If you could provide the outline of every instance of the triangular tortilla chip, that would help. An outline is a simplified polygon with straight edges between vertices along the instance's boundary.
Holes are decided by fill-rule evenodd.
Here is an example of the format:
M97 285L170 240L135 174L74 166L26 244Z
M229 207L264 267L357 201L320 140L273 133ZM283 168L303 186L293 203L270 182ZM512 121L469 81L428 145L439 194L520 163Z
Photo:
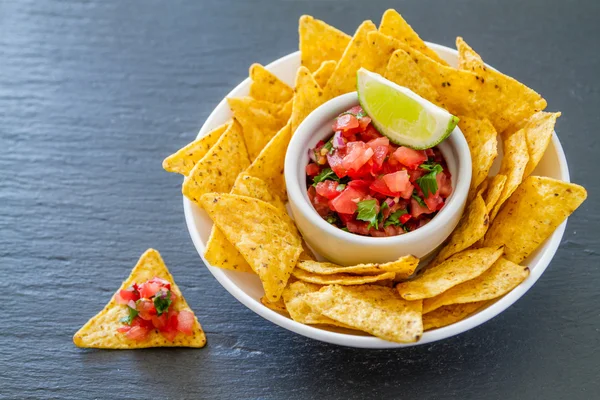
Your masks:
M241 132L241 127L237 122L233 122L230 126L217 142L194 167L184 181L182 187L182 193L188 198L198 204L201 195L208 192L229 192L231 189L238 175L250 164L247 152Z
M267 299L272 302L279 300L283 291L303 249L300 236L296 230L292 230L281 210L261 200L230 194L209 193L202 196L201 200L203 207L217 226L244 257L258 275L262 283Z
M392 37L405 43L409 46L434 60L444 65L447 65L445 61L438 56L437 53L429 48L412 28L403 18L400 14L393 9L389 9L384 12L379 28L379 31L383 34Z
M281 107L273 103L264 101L257 100L251 97L241 97L239 98L227 98L227 100L235 119L241 124L244 139L250 160L254 160L263 148L285 123L279 118L279 114Z
M249 74L252 81L250 88L250 96L257 100L261 100L277 104L282 105L288 101L293 97L293 89L283 82L275 75L263 67L262 65L255 63L250 67Z
M499 199L507 179L506 175L499 174L493 177L488 178L489 183L485 193L484 200L489 214Z
M210 149L218 140L230 125L232 121L228 121L228 122L212 130L205 136L190 143L173 154L164 159L163 164L165 171L179 173L186 177L195 165Z
M301 66L297 71L295 86L295 95L293 100L293 104L291 122L292 135L300 124L310 113L324 102L323 92L308 69Z
M324 88L329 79L334 71L337 64L336 61L330 60L322 62L320 66L313 74L315 81L319 84L320 88Z
M522 128L525 133L529 157L529 160L525 169L524 177L529 176L538 164L543 156L551 140L557 118L561 116L561 112L551 113L541 111L534 114L527 119L523 121L519 127Z
M336 61L340 59L351 38L343 32L331 26L320 20L315 19L311 16L307 15L302 15L299 21L299 47L301 54L301 65L306 67L311 71L317 70L323 61L332 60Z
M352 266L342 266L326 262L320 262L312 260L303 261L298 263L297 267L306 271L316 274L324 275L341 274L370 275L380 274L386 272L391 272L395 273L397 279L405 279L412 275L419 263L419 259L411 255L407 255L402 257L395 261L379 264L375 263L367 264L360 264Z
M384 272L374 275L357 275L340 273L336 274L330 274L326 275L316 274L299 268L295 268L292 273L294 277L300 280L311 283L323 285L335 284L344 285L359 285L381 281L394 279L396 275L392 272Z
M455 323L464 319L483 307L489 302L486 301L477 302L460 304L454 304L441 307L433 311L423 315L423 327L424 331L442 327Z
M204 347L206 343L206 338L201 326L195 316L192 330L192 334L188 335L178 332L174 340L169 342L158 330L152 330L144 341L131 340L124 334L116 331L124 325L119 320L128 314L127 306L115 303L114 296L103 310L87 322L73 337L74 344L79 347L88 348L117 349L135 349L153 347ZM165 279L171 283L171 290L178 298L172 307L176 311L186 310L193 313L168 270L158 251L149 248L140 258L130 275L123 283L116 293L129 287L134 283L142 283L155 277Z
M385 78L401 86L406 87L429 101L439 105L439 95L435 89L427 79L422 74L418 66L411 57L404 50L400 49L394 52L390 58L384 74Z
M465 70L475 70L476 67L483 67L484 63L481 57L464 41L462 37L456 37L456 45L458 52L458 68Z
M293 106L293 97L283 105L280 110L277 116L280 121L285 121L284 124L288 123L290 118L291 118Z
M376 31L376 26L370 21L364 21L357 29L352 39L348 44L338 62L334 71L329 79L324 91L324 96L328 100L343 94L351 92L356 90L356 73L361 66L372 71L373 69L372 65L374 61L373 48L370 44L367 38L367 34L372 31Z

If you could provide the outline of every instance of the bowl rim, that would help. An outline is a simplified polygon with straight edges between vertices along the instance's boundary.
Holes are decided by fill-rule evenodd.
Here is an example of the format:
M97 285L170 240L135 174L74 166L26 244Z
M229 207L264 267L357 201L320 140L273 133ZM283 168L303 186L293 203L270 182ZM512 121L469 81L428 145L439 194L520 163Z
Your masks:
M453 192L444 207L425 225L407 234L385 237L376 237L364 236L344 231L333 226L320 217L308 199L303 183L298 181L300 157L309 149L304 147L310 142L315 131L324 124L321 120L330 120L334 109L343 108L342 104L359 102L357 92L349 92L329 100L310 113L302 122L295 131L289 144L285 159L284 175L289 200L294 202L296 208L310 223L323 231L326 235L331 236L350 245L355 245L379 247L394 245L403 245L413 243L433 237L440 228L449 223L457 213L462 212L466 201L470 185L472 169L472 162L468 145L463 133L457 125L448 138L443 141L453 148L457 155L456 166L456 175L451 176L454 181ZM438 242L432 241L432 248L427 252L430 253L438 247ZM444 241L452 232L443 237Z
M537 281L546 269L558 249L565 230L568 219L563 222L547 240L545 252L530 273L527 279L511 291L484 309L456 323L424 333L421 339L414 343L396 343L370 336L361 336L335 332L308 325L301 324L270 309L260 303L259 299L253 298L236 285L227 275L225 270L210 265L204 257L205 246L199 234L194 215L195 211L192 202L182 195L185 220L192 241L205 266L220 284L238 301L260 316L288 330L315 340L347 347L378 349L390 349L416 346L430 343L449 338L474 328L493 318L508 308L527 292ZM250 79L247 77L224 97L213 110L200 129L197 138L205 136L218 121L218 110L227 105L226 98L233 95L245 86L250 84ZM556 132L553 132L552 141L558 157L561 180L570 182L570 176L566 157ZM295 58L299 58L299 51L295 51L280 58L267 65L266 69L272 69ZM457 57L457 50L441 45L429 42L424 43L439 54L444 53Z

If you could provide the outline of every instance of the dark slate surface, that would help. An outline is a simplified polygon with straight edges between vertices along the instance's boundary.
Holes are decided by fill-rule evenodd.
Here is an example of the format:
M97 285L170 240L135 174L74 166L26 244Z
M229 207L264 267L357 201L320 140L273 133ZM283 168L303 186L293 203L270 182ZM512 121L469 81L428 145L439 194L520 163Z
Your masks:
M0 0L0 268L3 278L0 333L0 398L274 398L337 398L588 399L600 396L600 315L598 310L600 214L598 168L600 112L599 2L593 1L386 1L213 1L105 0L71 1ZM160 160L193 138L215 104L244 77L251 62L267 63L296 49L296 26L299 15L310 12L350 33L365 17L377 21L387 7L397 7L426 39L449 46L460 33L493 65L543 93L551 109L564 112L557 128L571 166L572 179L588 187L589 199L570 221L561 248L543 277L521 300L497 318L463 335L438 343L397 351L356 350L315 342L270 324L234 300L205 270L186 232L180 194L181 177L163 172ZM203 350L85 351L72 346L71 335L101 308L141 254L149 246L159 248L207 332L208 344Z

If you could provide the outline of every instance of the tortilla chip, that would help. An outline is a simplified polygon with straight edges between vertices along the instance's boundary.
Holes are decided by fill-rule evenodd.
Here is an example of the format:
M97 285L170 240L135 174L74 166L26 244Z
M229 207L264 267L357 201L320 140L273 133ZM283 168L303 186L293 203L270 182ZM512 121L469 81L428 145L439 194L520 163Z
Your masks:
M331 60L337 61L341 58L344 51L350 41L350 36L320 20L315 19L311 16L307 15L302 15L299 21L299 47L301 55L301 65L306 67L311 71L316 71L324 61Z
M394 279L395 275L393 272L384 272L377 275L365 275L335 274L324 275L312 273L299 268L295 268L292 273L295 278L306 282L324 285L336 284L341 285L360 285L390 279Z
M280 121L283 121L284 125L288 123L290 118L291 118L293 106L293 98L292 98L282 106L277 116Z
M583 203L587 196L586 190L578 185L545 177L529 176L511 196L490 227L485 239L485 246L494 246L505 245L505 257L513 262L520 263L551 235L560 224Z
M436 265L447 259L453 255L462 251L468 248L482 238L483 238L489 226L489 221L487 207L481 195L477 195L473 202L466 209L457 226L452 233L449 238L446 245L440 251L432 263Z
M248 175L261 179L267 183L272 191L280 197L284 202L287 198L285 186L284 173L284 164L287 147L291 139L291 123L288 123L274 136L248 168L245 172Z
M337 62L333 60L329 60L322 62L320 66L313 74L315 80L320 87L320 88L324 88L332 74L335 69Z
M293 104L291 122L292 136L300 124L310 113L324 102L323 92L308 69L301 66L297 71L295 86L295 95L293 99Z
M199 199L204 193L213 192L229 192L231 189L239 173L248 167L250 163L242 135L240 125L235 121L222 135L217 142L194 167L189 174L184 180L182 187L182 193L188 198L198 204L200 204Z
M508 138L504 140L504 153L499 174L508 176L500 196L494 207L490 213L490 223L494 220L503 203L509 198L523 180L524 172L529 159L524 130L520 130Z
M276 302L269 302L265 296L264 296L260 298L261 303L268 308L272 310L280 313L289 314L285 304L283 300L283 298L281 298Z
M487 177L490 169L498 153L497 148L497 133L490 121L486 119L477 119L461 116L458 125L466 139L470 150L472 161L472 175L470 191L471 199L477 192L477 188Z
M491 178L488 178L488 187L485 192L485 196L484 198L486 206L489 214L497 203L507 180L507 176L505 175L499 174Z
M490 179L488 178L486 178L477 188L477 194L482 196L482 198L484 194L488 188L489 183Z
M543 156L551 140L557 118L561 116L561 112L551 113L541 111L536 113L523 122L522 128L525 134L529 157L529 160L525 169L524 177L529 176L534 170Z
M458 52L458 68L465 70L473 70L477 67L484 67L484 63L481 57L464 41L462 37L456 37L456 45Z
M235 118L242 126L244 139L251 160L254 160L263 148L285 123L280 120L279 115L281 107L273 103L257 100L250 97L242 97L238 98L227 98L228 103Z
M384 74L385 78L401 86L406 87L431 102L439 105L439 95L435 89L431 84L421 73L419 68L410 55L400 48L394 52L390 58Z
M367 264L360 264L346 267L327 262L305 261L298 263L297 267L303 270L314 274L323 275L345 274L364 275L375 275L387 272L391 272L395 274L395 279L405 279L412 275L419 263L419 259L411 255L400 257L397 261L380 264L375 263Z
M520 284L529 274L529 268L514 263L504 258L500 258L495 264L485 272L476 278L453 287L439 295L432 298L425 299L423 303L423 313L427 314L445 305L477 302L495 299L507 293Z
M242 255L226 237L222 231L215 225L213 225L205 250L204 257L212 266L224 269L242 272L254 273L251 267Z
M429 48L419 36L403 18L400 14L393 9L389 9L384 12L379 28L379 31L383 34L394 38L406 44L412 48L443 65L448 65L443 59L438 56L436 52Z
M351 92L356 90L356 73L360 67L364 67L372 71L373 57L373 52L367 37L367 33L376 30L376 26L370 21L364 21L358 28L354 36L345 49L343 54L339 60L324 90L325 99L329 100L340 95Z
M453 324L464 319L480 309L487 304L487 301L482 301L480 302L457 304L443 306L433 311L423 315L423 327L424 331L442 327Z
M217 127L201 138L190 143L173 154L163 160L163 169L169 172L180 173L186 177L196 164L210 149L218 140L229 127L232 122L231 120Z
M447 290L466 281L478 277L493 265L502 255L504 249L495 247L484 248L464 251L455 255L438 265L426 269L424 273L409 281L398 284L396 287L401 296L407 300L417 300L434 297Z
M338 326L353 329L345 325L322 315L315 311L305 302L303 298L305 294L319 291L322 286L301 281L297 281L286 287L282 296L284 300L286 308L293 320L305 324L321 324L333 326Z
M277 208L261 200L239 195L210 193L202 196L201 203L213 221L243 256L260 278L268 300L273 302L279 299L302 250L301 240L297 231L291 229L284 212Z
M251 65L249 71L249 75L252 81L250 88L250 96L257 100L260 100L282 105L292 99L293 95L293 89L283 82L275 75L263 67L262 65L256 63Z
M314 310L330 318L352 327L369 333L385 340L401 343L415 342L419 340L423 331L421 315L422 301L407 301L401 298L394 289L375 285L348 286L330 285L322 288L317 292L309 293L303 296L304 301Z
M158 330L152 330L144 341L139 341L127 338L125 334L116 331L124 325L119 319L128 315L128 306L116 303L113 297L103 310L87 322L73 337L73 342L77 347L88 348L115 349L135 349L153 347L193 347L200 348L205 346L206 338L201 326L195 315L191 336L178 332L173 341L169 341ZM168 270L158 251L149 248L140 258L129 276L122 284L115 294L129 287L134 283L142 283L155 277L161 278L171 282L171 291L177 296L177 300L173 306L173 310L178 311L186 310L193 313Z

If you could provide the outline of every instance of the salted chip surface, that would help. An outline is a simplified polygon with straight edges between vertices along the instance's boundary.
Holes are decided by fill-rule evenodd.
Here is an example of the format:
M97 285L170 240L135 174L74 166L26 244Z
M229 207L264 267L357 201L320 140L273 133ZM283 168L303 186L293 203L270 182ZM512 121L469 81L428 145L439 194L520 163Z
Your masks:
M529 176L534 170L542 158L551 140L556 120L561 116L561 112L552 113L540 111L534 114L522 123L522 128L525 134L526 141L528 150L529 158L524 174L525 177Z
M487 247L473 250L466 250L455 255L440 264L426 269L424 273L409 281L400 283L396 287L400 295L407 300L416 300L434 297L455 286L479 276L491 267L501 256L503 252L502 248Z
M468 248L482 238L483 238L489 226L488 210L482 196L478 194L466 209L457 226L450 236L447 243L438 254L432 263L436 265L457 253Z
M313 310L304 300L304 294L316 292L320 290L322 286L301 281L297 281L285 287L282 298L291 318L296 321L305 324L321 324L349 328L351 328L339 322L325 316Z
M192 169L189 174L184 180L182 187L182 193L191 200L200 205L199 199L204 193L215 192L229 192L231 189L239 173L248 167L250 163L242 135L240 126L235 120L222 135L217 142Z
M375 275L361 275L341 274L343 273L325 275L312 273L296 267L292 273L295 278L306 282L324 285L334 284L343 285L359 285L392 279L396 276L393 272L385 272Z
M277 208L261 200L232 194L224 194L210 193L202 196L201 201L203 207L217 226L242 255L258 275L263 285L267 299L272 302L279 300L282 292L298 260L299 255L303 251L300 237L296 230L292 230L283 212Z
M110 349L135 349L153 347L204 347L206 343L206 338L203 330L195 315L191 335L188 335L178 332L173 341L168 340L156 329L151 330L146 339L140 340L129 339L126 335L116 330L124 325L119 319L128 315L128 306L116 303L113 295L110 301L103 310L87 322L73 337L73 341L76 347ZM167 280L171 283L171 291L177 296L177 300L173 305L173 310L178 312L184 310L193 313L167 268L158 251L149 248L140 258L128 277L122 284L115 294L130 287L134 283L143 283L155 277Z
M282 298L275 302L271 302L264 296L263 295L260 299L261 303L267 307L268 308L272 310L280 313L289 314L285 304Z
M195 165L210 149L218 140L229 127L232 121L228 121L228 122L219 126L211 131L205 136L190 143L173 154L163 160L163 169L170 172L180 173L186 177Z
M458 52L458 68L465 70L473 70L477 67L484 67L485 64L479 54L474 51L464 40L461 36L456 38L456 45Z
M427 79L422 74L419 68L410 55L403 50L400 49L393 52L389 60L384 73L385 78L401 86L406 87L429 101L439 105L439 95L435 89Z
M436 61L444 65L447 65L445 61L438 56L436 52L429 48L419 36L397 11L393 9L389 9L384 12L379 28L379 31L383 34L394 38L400 41Z
M256 177L266 182L271 190L276 194L284 201L287 199L287 193L285 188L284 169L285 156L291 137L291 123L288 123L273 137L248 168L245 172L248 175Z
M422 301L407 301L401 298L394 289L382 286L372 285L349 286L332 285L324 287L318 291L304 295L305 302L314 310L330 318L356 329L364 331L385 340L401 343L409 343L419 340L423 332L421 313L422 307Z
M488 178L488 186L486 190L484 199L488 213L492 211L493 207L497 204L507 179L507 175L499 174L491 178Z
M367 275L375 275L387 272L393 272L396 279L405 279L412 275L419 263L419 259L411 255L407 255L395 261L380 264L376 263L362 264L351 266L341 266L333 263L313 261L303 261L298 263L297 267L310 273L323 275L344 274Z
M477 119L461 116L458 124L468 144L472 160L472 177L470 189L471 198L475 194L478 187L487 177L491 167L498 154L497 145L497 133L491 122L487 119Z
M507 178L499 198L490 213L490 221L493 221L501 207L521 183L523 179L526 166L528 162L529 158L525 136L525 132L522 129L504 140L504 153L499 174L507 176Z
M295 86L295 95L293 99L293 103L291 121L292 136L301 123L310 113L324 102L323 90L319 86L314 77L306 67L301 66L297 71Z
M249 71L249 75L252 81L250 88L250 96L257 100L261 100L277 104L282 105L292 99L293 95L293 89L286 84L260 64L256 63L251 65Z
M431 298L425 299L423 303L423 313L426 314L446 305L468 303L491 300L501 296L509 292L522 282L529 274L529 268L525 266L521 266L502 257L489 269L476 278L455 286L435 297Z
M320 88L324 88L332 74L335 69L337 62L333 60L329 60L322 62L320 66L313 74L315 80L320 87Z
M478 302L459 304L454 304L441 307L433 311L423 315L423 325L424 331L442 327L453 324L462 320L469 316L483 307L487 304L487 301Z
M523 261L549 237L562 222L580 206L587 197L587 192L582 186L545 177L531 176L524 181L512 195L491 225L484 242L486 246L505 245L505 258L516 263Z
M301 65L307 67L311 72L317 70L324 61L331 60L336 61L340 59L346 47L350 41L351 37L345 33L330 25L309 15L302 15L299 21L299 47L301 55Z
M376 31L376 26L370 21L364 21L358 28L350 42L345 49L324 89L324 97L328 100L343 94L351 92L356 90L356 73L361 66L372 71L373 57L372 47L367 38L367 32Z
M277 116L279 120L284 122L284 125L288 123L290 118L291 118L293 106L293 98L283 104Z

